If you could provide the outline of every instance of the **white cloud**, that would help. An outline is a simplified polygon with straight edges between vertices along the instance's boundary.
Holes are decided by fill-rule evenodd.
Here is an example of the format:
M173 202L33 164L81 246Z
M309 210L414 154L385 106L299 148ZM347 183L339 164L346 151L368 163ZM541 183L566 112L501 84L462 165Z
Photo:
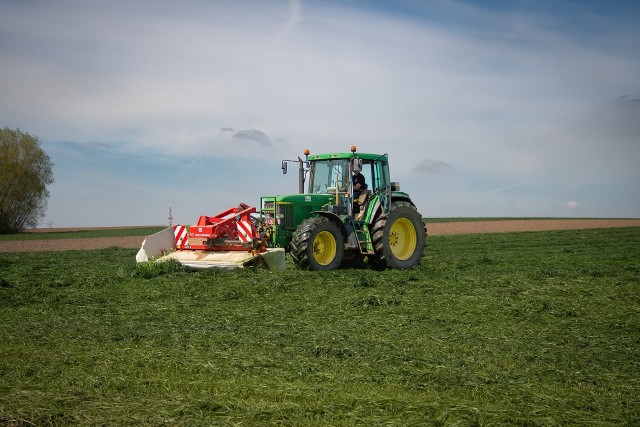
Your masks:
M233 134L233 138L244 142L245 141L254 142L260 145L265 146L270 146L273 144L271 138L265 133L258 129L247 129L243 130L239 130Z
M451 165L443 161L428 159L424 159L417 164L414 168L414 171L420 173L434 174L438 174L443 172L448 169L450 169L453 167Z
M637 165L639 124L637 77L640 73L640 60L635 53L640 37L635 21L624 16L596 16L582 9L571 10L572 23L589 29L579 34L568 33L561 16L539 6L492 10L463 2L405 3L419 12L409 17L384 11L400 6L394 3L344 6L343 2L259 1L222 3L218 2L91 2L68 0L53 5L17 2L0 5L0 115L8 125L37 133L41 139L105 144L131 154L168 156L182 159L226 162L230 158L262 159L263 175L277 171L278 160L299 154L307 147L313 152L346 151L354 144L363 152L389 152L394 179L399 179L420 205L432 206L434 198L451 200L449 214L464 215L468 212L501 215L540 209L543 215L558 215L557 201L579 196L585 214L589 205L603 209L608 203L584 202L594 185L607 186L598 194L613 193L624 216L640 216L640 202L632 203L625 183L640 183ZM440 194L428 184L436 180Z
M581 209L578 203L574 201L571 200L566 202L566 208L573 211Z

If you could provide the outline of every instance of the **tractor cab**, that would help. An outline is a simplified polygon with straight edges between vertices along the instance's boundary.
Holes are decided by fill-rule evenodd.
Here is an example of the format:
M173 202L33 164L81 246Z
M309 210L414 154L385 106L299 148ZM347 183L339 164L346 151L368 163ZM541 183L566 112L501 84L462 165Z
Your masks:
M355 164L357 165L364 177L369 190L374 192L389 185L389 172L388 159L386 154L381 155L355 152L351 154L347 153L333 154L311 155L307 156L309 180L307 192L312 194L325 193L333 193L336 189L341 192L349 190Z
M305 173L301 174L304 188L304 180L308 180L306 194L329 194L334 196L331 205L342 207L335 213L342 213L352 216L361 215L365 212L362 208L369 199L372 194L387 190L389 186L389 173L388 158L386 154L357 153L354 146L351 153L342 153L307 155ZM353 190L352 177L356 168L358 169L364 178L365 186L358 191ZM354 198L354 194L359 197Z

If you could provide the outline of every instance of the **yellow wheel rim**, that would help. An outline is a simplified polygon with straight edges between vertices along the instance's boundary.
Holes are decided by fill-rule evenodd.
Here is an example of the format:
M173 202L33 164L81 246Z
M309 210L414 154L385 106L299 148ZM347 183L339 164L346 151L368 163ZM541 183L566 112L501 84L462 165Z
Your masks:
M391 226L389 234L389 242L392 254L399 260L403 261L409 259L414 254L417 243L417 236L416 231L411 221L406 218L398 218Z
M337 245L334 237L329 231L321 231L315 238L313 242L313 254L314 258L318 264L325 266L331 263L335 259L337 252Z

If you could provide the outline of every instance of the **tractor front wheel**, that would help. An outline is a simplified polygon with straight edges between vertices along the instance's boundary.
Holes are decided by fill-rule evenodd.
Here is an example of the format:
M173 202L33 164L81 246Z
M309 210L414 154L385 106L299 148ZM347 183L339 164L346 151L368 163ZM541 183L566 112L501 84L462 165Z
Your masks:
M372 238L375 254L370 257L370 264L379 269L391 268L398 269L411 269L420 263L425 245L425 239L424 224L420 215L414 206L407 202L396 202L392 206L388 215L384 216L380 215L373 223L372 232Z
M293 261L297 268L305 270L323 270L327 271L336 269L341 265L344 255L344 239L339 227L327 218L322 216L318 216L306 220L301 223L294 234L291 243L291 254Z

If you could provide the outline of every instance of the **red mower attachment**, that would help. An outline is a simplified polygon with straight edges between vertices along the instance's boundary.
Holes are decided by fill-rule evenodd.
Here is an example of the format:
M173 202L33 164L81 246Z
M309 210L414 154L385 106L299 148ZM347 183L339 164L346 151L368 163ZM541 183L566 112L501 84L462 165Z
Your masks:
M266 251L266 244L260 237L252 221L251 214L256 212L256 208L240 202L238 207L231 208L213 216L201 215L197 223L189 227L187 233L185 227L181 226L174 227L174 232L176 239L176 249L181 250L232 251L251 251L259 253Z
M256 211L254 207L241 203L236 208L232 208L213 216L202 215L196 225L189 226L179 225L165 229L145 238L136 256L136 262L159 262L174 260L189 268L196 269L204 269L233 270L237 268L253 267L281 271L286 269L284 248L267 248L266 242L260 237L251 217Z
M285 253L284 248L267 248L264 240L260 238L250 214L256 213L256 208L242 203L238 207L232 208L213 216L201 216L196 225L170 227L145 238L136 256L136 262L161 262L173 259L191 269L207 269L232 270L251 266L280 271L286 270Z

